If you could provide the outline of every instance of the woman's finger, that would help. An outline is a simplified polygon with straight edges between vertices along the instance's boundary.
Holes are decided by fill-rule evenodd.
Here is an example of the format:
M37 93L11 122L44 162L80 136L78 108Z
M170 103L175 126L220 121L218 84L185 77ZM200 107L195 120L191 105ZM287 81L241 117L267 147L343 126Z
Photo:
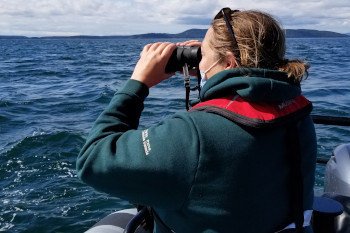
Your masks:
M171 55L173 50L176 48L176 45L172 43L168 42L166 44L165 42L163 46L165 47L162 50L162 56L169 56L169 59Z
M201 42L198 40L188 40L190 41L180 42L176 43L177 46L201 46Z
M146 45L145 45L141 53L140 52L140 57L144 55L144 54L148 52L148 51L152 45L153 44L148 44Z

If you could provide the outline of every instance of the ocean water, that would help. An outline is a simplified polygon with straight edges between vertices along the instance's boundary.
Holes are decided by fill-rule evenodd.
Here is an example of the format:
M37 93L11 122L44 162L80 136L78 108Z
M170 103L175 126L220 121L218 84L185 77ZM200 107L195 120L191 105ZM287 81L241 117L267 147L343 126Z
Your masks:
M130 207L129 202L95 191L77 178L75 168L75 160L95 119L106 106L113 95L131 75L143 46L153 40L75 39L29 39L17 40L5 39L0 42L0 232L83 232L104 216L114 211ZM287 57L306 59L311 65L309 78L302 85L304 95L314 103L313 114L350 117L350 39L344 38L287 39ZM151 94L147 99L140 123L140 128L145 128L178 111L185 111L184 99L185 93L181 75L176 76L151 89ZM333 150L337 145L350 142L350 127L316 125L319 157L329 158ZM323 186L324 165L317 164L315 188L316 193L322 192ZM193 99L198 94L192 94Z

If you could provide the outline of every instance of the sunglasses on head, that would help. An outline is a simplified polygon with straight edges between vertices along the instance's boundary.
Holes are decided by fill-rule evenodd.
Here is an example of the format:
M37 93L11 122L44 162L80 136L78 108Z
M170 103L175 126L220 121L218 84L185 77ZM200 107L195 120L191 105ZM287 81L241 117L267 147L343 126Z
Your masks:
M239 10L231 10L231 9L226 7L226 8L221 9L214 18L215 19L225 18L224 19L226 25L231 36L235 46L237 49L236 48L235 53L236 59L238 64L240 64L240 53L238 45L234 32L230 23L232 20L231 14L237 12L239 12Z

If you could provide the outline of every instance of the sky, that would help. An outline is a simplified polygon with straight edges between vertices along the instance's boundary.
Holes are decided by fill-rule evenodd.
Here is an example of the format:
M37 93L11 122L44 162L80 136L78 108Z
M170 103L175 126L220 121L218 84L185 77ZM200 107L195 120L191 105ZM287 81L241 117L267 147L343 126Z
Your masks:
M0 35L49 36L96 35L100 36L115 35L130 35L148 33L179 33L192 28L207 29L212 19L220 9L227 6L232 9L245 10L258 10L266 12L272 15L282 24L285 29L311 29L337 32L342 33L350 33L350 0L236 0L159 0L0 0Z

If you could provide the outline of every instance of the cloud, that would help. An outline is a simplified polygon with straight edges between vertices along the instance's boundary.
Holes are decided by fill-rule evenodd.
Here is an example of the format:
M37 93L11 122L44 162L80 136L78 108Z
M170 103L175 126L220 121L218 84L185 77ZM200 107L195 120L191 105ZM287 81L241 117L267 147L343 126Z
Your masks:
M320 0L306 0L297 2L288 0L268 0L264 1L258 0L247 1L239 0L219 0L215 1L209 0L187 1L167 0L51 0L0 0L0 34L24 35L77 35L81 34L104 35L137 34L151 32L158 32L177 33L190 28L206 28L215 14L224 6L228 6L234 9L246 10L253 9L265 11L271 14L281 21L285 28L305 28L323 30L329 30L341 32L349 32L350 16L350 2L342 0Z

